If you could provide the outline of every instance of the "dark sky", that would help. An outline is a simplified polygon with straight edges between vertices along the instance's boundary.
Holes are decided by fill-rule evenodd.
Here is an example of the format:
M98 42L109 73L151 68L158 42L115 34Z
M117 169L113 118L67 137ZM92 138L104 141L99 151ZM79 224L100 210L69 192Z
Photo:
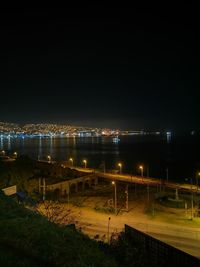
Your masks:
M91 126L136 129L167 129L186 130L199 129L200 104L199 93L200 51L199 16L197 7L183 5L177 8L169 6L138 8L117 6L111 7L96 4L83 7L75 8L24 9L1 9L0 13L0 64L1 68L0 81L0 121L19 122L45 122L68 123Z

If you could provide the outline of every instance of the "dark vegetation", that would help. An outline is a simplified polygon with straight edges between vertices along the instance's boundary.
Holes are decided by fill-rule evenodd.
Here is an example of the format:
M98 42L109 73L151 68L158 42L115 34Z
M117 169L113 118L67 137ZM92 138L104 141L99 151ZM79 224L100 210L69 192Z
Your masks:
M129 242L124 233L112 233L110 240L110 245L92 240L87 237L70 225L65 225L55 224L51 219L42 216L17 204L17 202L9 197L7 197L0 191L0 225L1 229L0 242L0 266L9 267L13 266L18 267L46 267L44 266L52 267L69 267L93 267L97 266L122 267L159 267L170 266L170 259L164 261L159 258L153 258L153 254L149 253L149 248L145 249L143 244L132 239Z
M55 224L49 221L44 217L37 214L18 205L16 202L0 193L0 226L1 230L0 241L0 266L30 267L35 266L68 266L72 267L85 266L118 266L113 256L108 255L108 251L104 248L104 252L100 247L99 243L90 239L81 233L69 227Z

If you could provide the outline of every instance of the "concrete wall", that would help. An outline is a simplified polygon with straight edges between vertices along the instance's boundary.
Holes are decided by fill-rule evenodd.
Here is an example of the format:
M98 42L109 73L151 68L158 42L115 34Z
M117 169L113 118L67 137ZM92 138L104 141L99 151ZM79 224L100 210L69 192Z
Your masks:
M77 192L81 189L82 190L86 189L85 188L87 184L89 188L90 187L93 185L97 185L98 183L98 179L96 175L92 174L93 175L89 175L73 179L65 181L50 185L47 185L46 188L47 191L53 191L57 189L60 190L61 195L64 195L69 193L73 191Z

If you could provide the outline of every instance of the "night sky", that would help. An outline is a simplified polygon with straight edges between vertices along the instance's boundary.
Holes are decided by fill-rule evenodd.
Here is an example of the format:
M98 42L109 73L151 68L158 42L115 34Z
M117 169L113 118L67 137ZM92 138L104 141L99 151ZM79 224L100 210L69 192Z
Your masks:
M149 129L153 130L170 129L185 131L199 128L200 105L199 92L200 52L199 16L197 7L183 5L177 8L160 6L155 9L153 7L139 8L117 6L111 7L96 4L77 8L65 8L33 9L26 10L20 9L0 9L0 64L1 68L0 79L0 121L23 123L38 122L66 123L90 126L130 129Z

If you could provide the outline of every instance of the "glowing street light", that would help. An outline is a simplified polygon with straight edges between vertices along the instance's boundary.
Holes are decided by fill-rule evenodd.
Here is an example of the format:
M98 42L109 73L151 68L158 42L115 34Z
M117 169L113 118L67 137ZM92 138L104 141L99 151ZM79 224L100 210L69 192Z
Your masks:
M120 173L122 173L122 163L118 163L118 166L120 170Z
M3 150L2 149L1 153L4 157L5 155L5 151Z
M141 171L141 175L143 178L143 169L144 169L142 165L140 165L139 168Z
M114 181L112 181L112 185L114 185L115 195L114 201L115 215L117 215L117 189L116 182Z
M72 168L73 166L73 158L70 158L69 160L71 163Z
M13 153L14 157L18 158L17 157L17 154L18 156L17 152L15 152Z
M83 161L85 169L86 167L87 169L87 160L84 159Z
M51 161L51 156L49 154L47 157L49 164Z

